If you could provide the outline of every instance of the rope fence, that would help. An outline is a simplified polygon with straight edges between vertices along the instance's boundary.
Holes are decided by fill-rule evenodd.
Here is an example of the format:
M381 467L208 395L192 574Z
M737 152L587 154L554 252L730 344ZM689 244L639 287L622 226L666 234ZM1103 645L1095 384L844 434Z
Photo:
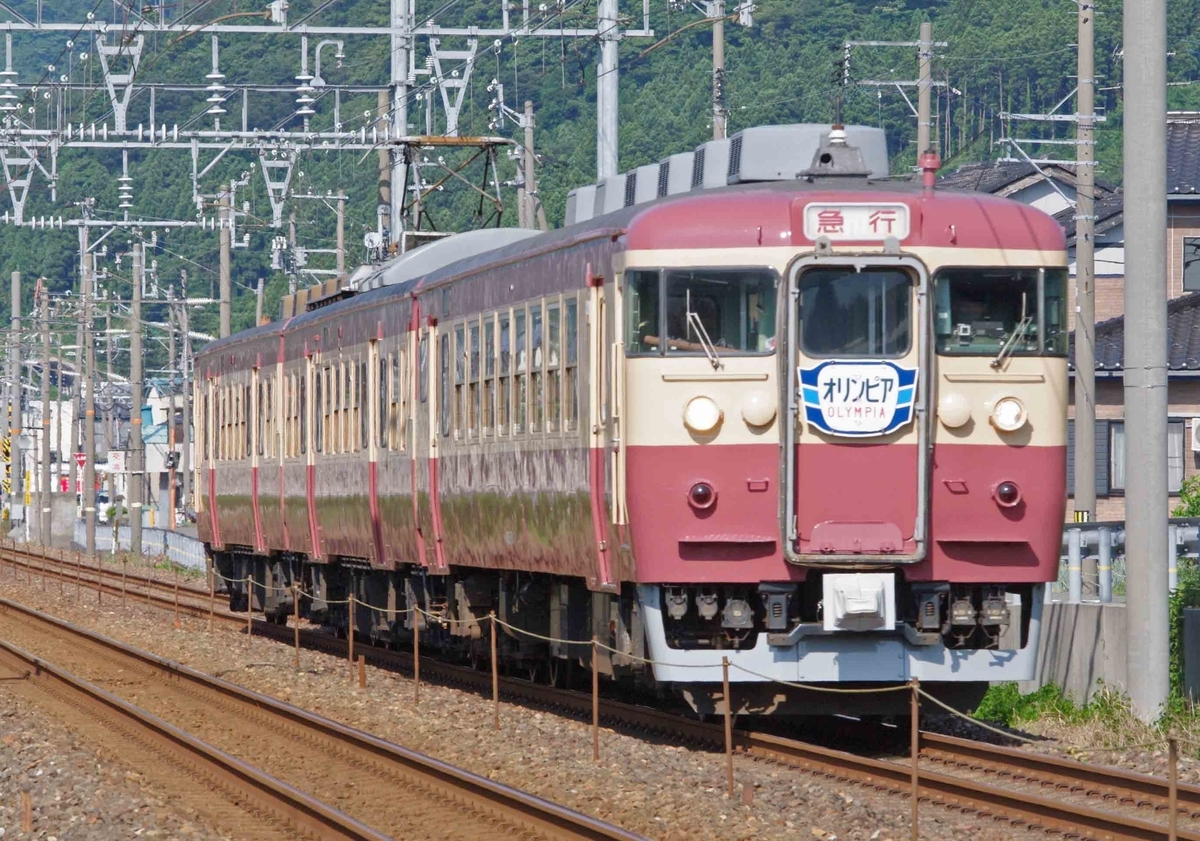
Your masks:
M241 578L226 577L213 568L209 582L209 632L212 628L217 580L231 587L245 587L248 596L256 587L266 595L272 593L291 595L296 669L300 667L300 600L332 606L347 605L353 618L357 608L392 617L420 617L425 622L412 622L414 703L420 703L420 635L422 625L483 627L487 623L490 639L494 730L500 730L497 639L501 630L516 638L591 650L593 759L599 762L599 653L607 652L634 664L675 668L712 669L712 663L678 663L661 661L612 646L594 636L589 640L568 639L536 632L508 623L492 611L486 616L459 619L414 604L401 608L378 607L351 594L345 599L326 599L295 584L283 586L260 582L251 575ZM910 693L912 728L911 763L914 840L916 835L920 786L919 712L922 701L989 734L1031 745L1079 761L1081 755L1104 754L1169 747L1169 795L1173 805L1177 786L1177 760L1180 743L1193 750L1200 750L1200 742L1181 737L1174 730L1147 742L1101 747L1058 747L993 725L957 709L924 690L916 678L902 684L876 687L842 687L808 684L768 675L730 660L733 650L722 656L722 691L720 705L723 711L728 795L733 798L734 790L732 721L735 714L729 679L731 669L758 680L797 690L834 695L856 695ZM348 658L360 687L366 688L365 656L355 657L354 617L346 634ZM48 562L59 563L60 592L66 575L67 553L42 554L43 589ZM253 637L253 599L248 597L246 606L247 645ZM75 582L78 591L84 567L79 553L75 553ZM175 627L179 629L178 574L176 569L175 586ZM100 603L102 567L96 566L97 603ZM125 576L122 570L121 599L125 602ZM10 558L14 580L17 567L16 557ZM1177 815L1173 807L1168 811L1173 825ZM5 541L0 546L15 548L13 543ZM149 604L149 587L145 594Z

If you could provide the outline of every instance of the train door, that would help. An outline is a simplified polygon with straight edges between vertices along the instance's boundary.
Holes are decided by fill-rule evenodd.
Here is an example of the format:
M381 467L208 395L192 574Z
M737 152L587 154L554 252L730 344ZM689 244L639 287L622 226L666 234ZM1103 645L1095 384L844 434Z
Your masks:
M790 274L788 332L788 380L794 384L787 397L792 422L787 424L785 532L789 559L797 562L843 564L915 562L925 557L929 470L929 367L931 363L927 305L928 276L919 261L897 255L844 258L825 256L799 261Z
M412 448L412 500L418 562L425 567L436 566L437 544L433 514L433 503L436 492L437 460L440 439L439 418L439 403L442 396L440 388L430 383L431 379L440 382L439 375L438 329L435 322L423 323L414 301L413 328L410 333L410 361L413 398L410 402L410 417Z

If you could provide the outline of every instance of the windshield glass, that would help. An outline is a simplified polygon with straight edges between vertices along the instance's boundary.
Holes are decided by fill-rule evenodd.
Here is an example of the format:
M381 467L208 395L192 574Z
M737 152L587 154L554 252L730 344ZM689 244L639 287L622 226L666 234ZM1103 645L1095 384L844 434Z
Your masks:
M935 329L938 353L950 355L980 355L996 357L1005 347L1009 355L1065 355L1067 347L1066 320L1064 293L1066 269L961 268L944 270L935 278Z
M832 267L806 271L800 279L801 345L805 354L812 356L851 356L896 357L905 355L910 349L912 283L909 275L903 270L877 268L858 271L850 267Z
M626 322L626 349L628 354L704 354L708 342L720 353L771 353L775 347L776 274L768 269L676 269L672 270L637 270L628 272L623 290ZM666 307L659 305L665 296Z

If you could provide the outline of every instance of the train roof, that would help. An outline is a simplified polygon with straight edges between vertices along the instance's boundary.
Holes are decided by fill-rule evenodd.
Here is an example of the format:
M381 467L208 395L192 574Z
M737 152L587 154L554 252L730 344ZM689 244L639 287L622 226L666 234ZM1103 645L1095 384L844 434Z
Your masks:
M913 225L902 246L981 248L1015 251L1060 251L1066 249L1064 231L1052 217L1033 207L991 195L942 189L926 192L914 177L877 180L840 177L734 185L665 197L598 216L581 223L529 236L511 236L506 244L454 260L453 243L460 234L387 262L369 276L384 276L397 264L426 267L426 272L396 271L396 281L280 322L259 326L205 345L202 355L234 343L268 336L372 302L425 290L456 278L477 273L489 267L607 237L624 237L626 249L684 250L775 245L812 245L803 233L803 206L813 201L848 204L879 202L908 205ZM437 248L439 259L414 259L427 248Z

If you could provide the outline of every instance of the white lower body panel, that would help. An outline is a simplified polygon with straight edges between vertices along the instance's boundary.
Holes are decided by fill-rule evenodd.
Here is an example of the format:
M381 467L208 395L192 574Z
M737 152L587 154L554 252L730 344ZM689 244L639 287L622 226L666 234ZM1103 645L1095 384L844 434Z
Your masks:
M728 658L732 667L729 672L730 682L762 682L764 678L806 683L871 682L903 682L915 678L926 681L979 682L1030 680L1034 677L1044 599L1044 585L1035 585L1028 608L1031 612L1027 646L1018 650L953 650L941 645L920 646L911 644L899 635L868 632L848 632L806 637L789 646L770 646L765 633L759 633L756 647L746 650L684 650L668 648L663 620L660 589L657 585L638 585L638 593L645 624L649 658L653 659L655 679L661 682L721 682L723 658Z

